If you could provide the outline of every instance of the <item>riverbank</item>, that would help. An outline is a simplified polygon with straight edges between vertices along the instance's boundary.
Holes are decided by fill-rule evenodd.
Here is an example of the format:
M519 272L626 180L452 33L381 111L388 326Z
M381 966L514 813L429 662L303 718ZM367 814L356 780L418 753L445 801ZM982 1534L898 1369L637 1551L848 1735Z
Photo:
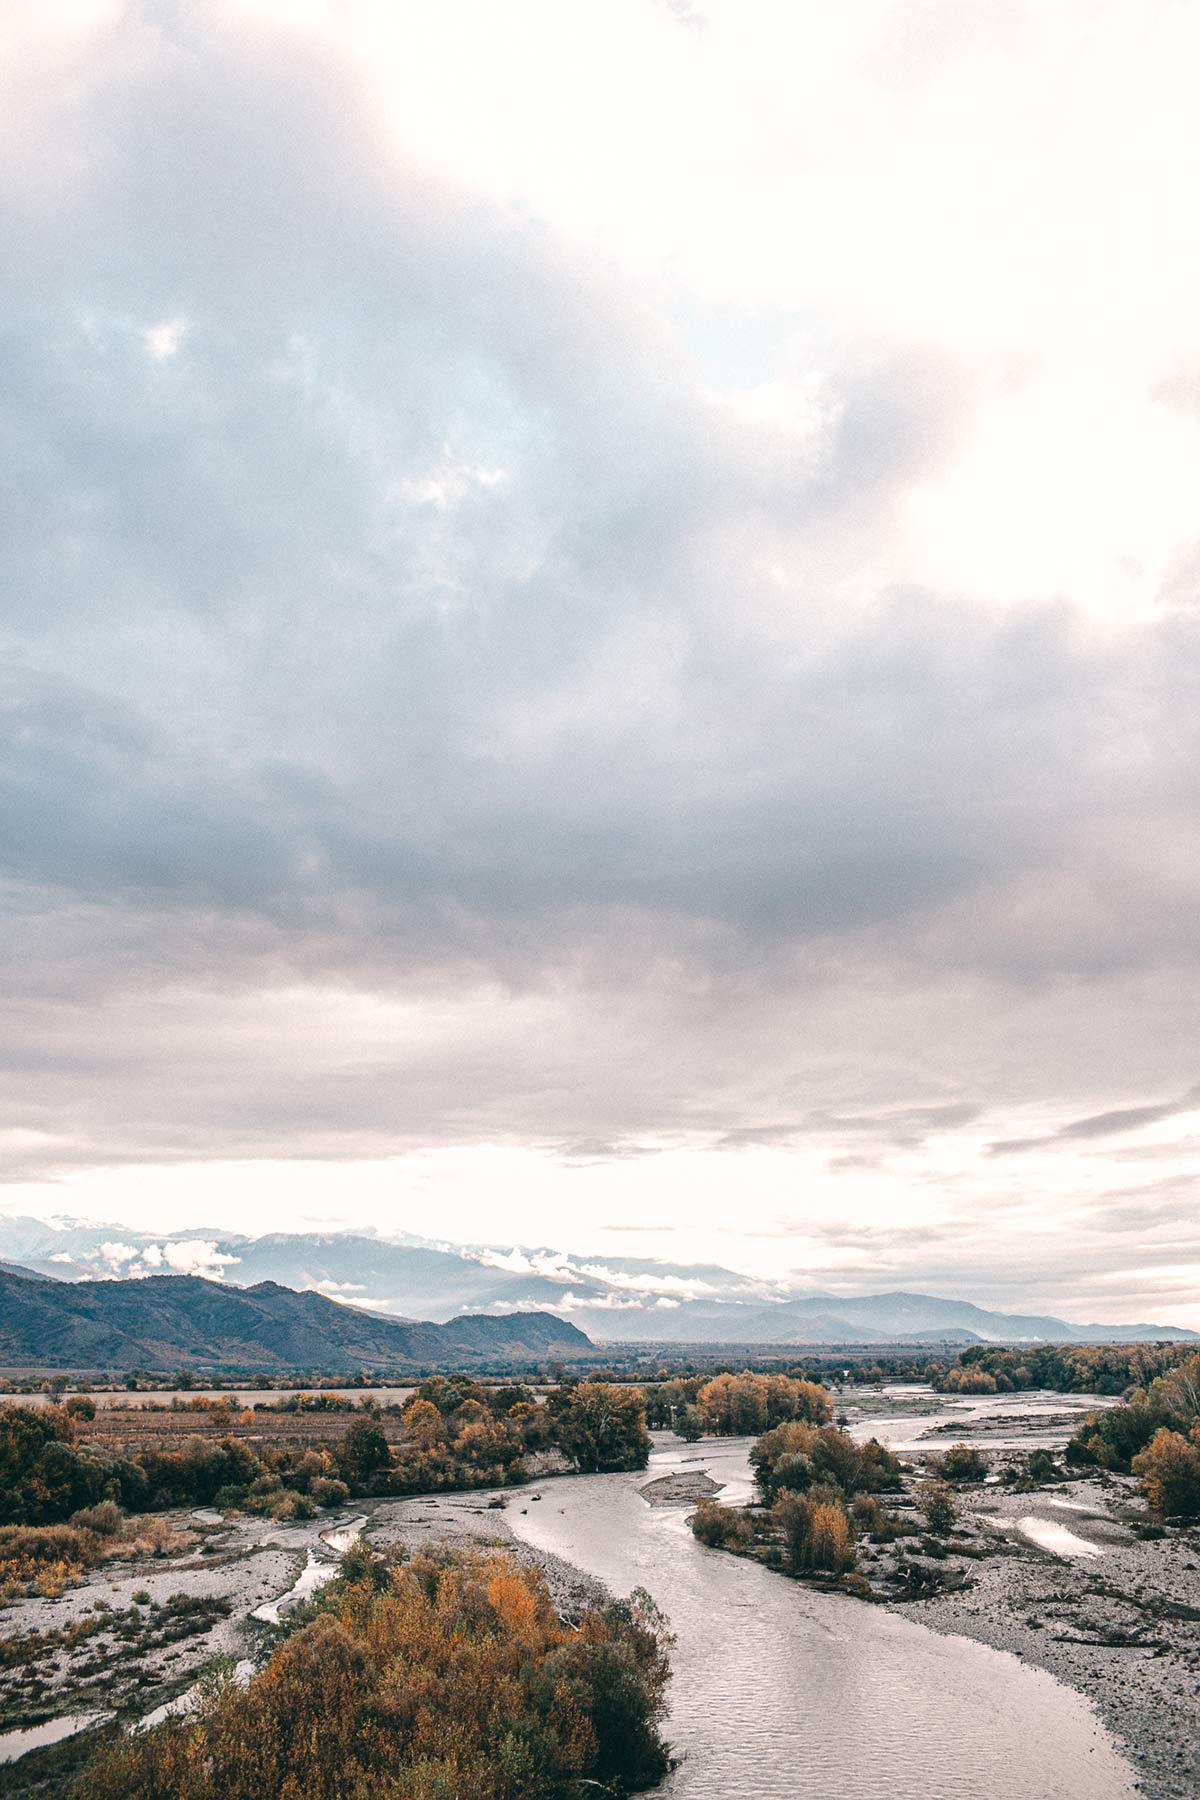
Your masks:
M897 1608L937 1632L968 1637L1042 1668L1086 1696L1135 1764L1148 1800L1196 1800L1200 1780L1200 1530L1171 1530L1162 1538L1144 1539L1135 1534L1148 1522L1146 1509L1130 1479L1110 1476L1018 1494L995 1494L985 1489L961 1497L962 1521L990 1553L981 1559L958 1559L965 1586Z
M946 1533L931 1533L915 1502L930 1438L941 1448L946 1436L927 1429L900 1494L881 1497L901 1528L861 1534L855 1570L844 1576L801 1576L799 1586L869 1601L946 1637L967 1638L1042 1670L1084 1697L1127 1756L1147 1800L1196 1800L1200 1788L1200 1529L1156 1528L1134 1479L1107 1474L1066 1480L1018 1493L989 1483L955 1491L956 1520ZM783 1552L768 1541L747 1542L734 1554L778 1567ZM1010 1436L1021 1415L993 1415L990 1425Z
M604 1584L556 1554L538 1549L514 1532L504 1515L511 1507L524 1514L531 1505L553 1504L552 1492L544 1497L538 1489L515 1489L502 1496L481 1499L471 1494L450 1494L376 1503L363 1537L375 1549L399 1542L411 1553L439 1544L454 1548L502 1548L523 1566L538 1569L545 1576L554 1608L566 1623L575 1624L585 1611L606 1605L614 1597Z
M339 1513L287 1526L256 1518L192 1512L164 1515L180 1547L174 1554L105 1563L59 1595L18 1597L0 1611L0 1655L0 1765L3 1761L3 1733L64 1712L116 1714L122 1721L138 1717L176 1698L218 1656L238 1660L263 1653L270 1646L274 1609L308 1581L314 1587L337 1570L339 1548L324 1541L347 1522ZM402 1541L410 1551L435 1540L457 1545L483 1541L501 1545L526 1565L543 1568L556 1607L568 1621L610 1597L601 1585L554 1558L541 1558L513 1535L504 1518L505 1497L458 1493L401 1500L365 1500L358 1507L363 1534L373 1546ZM513 1504L537 1504L537 1488L513 1490Z
M510 1502L523 1510L543 1502L537 1487L500 1494L457 1493L408 1499L363 1501L355 1518L328 1515L293 1525L201 1511L166 1515L180 1548L172 1556L106 1564L58 1596L27 1595L0 1610L0 1651L21 1644L20 1660L0 1658L0 1790L25 1793L77 1771L99 1729L119 1730L175 1707L216 1658L226 1658L248 1672L267 1658L290 1606L337 1573L340 1554L357 1528L374 1548L401 1542L411 1553L433 1544L501 1549L545 1576L556 1612L568 1624L612 1598L606 1586L560 1557L537 1550L514 1534L503 1514Z

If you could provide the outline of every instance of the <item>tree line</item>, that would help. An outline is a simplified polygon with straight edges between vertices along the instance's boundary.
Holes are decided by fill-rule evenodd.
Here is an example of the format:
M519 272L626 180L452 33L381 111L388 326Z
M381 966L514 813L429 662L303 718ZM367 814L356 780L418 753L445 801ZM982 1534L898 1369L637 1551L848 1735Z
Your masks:
M1044 1389L1115 1396L1148 1383L1194 1355L1187 1345L1161 1343L1130 1345L1029 1345L1016 1349L985 1345L968 1347L948 1369L931 1372L931 1383L938 1391L953 1393L990 1393Z
M1200 1515L1200 1354L1187 1354L1149 1383L1130 1392L1123 1404L1092 1415L1080 1425L1066 1450L1066 1461L1076 1467L1095 1467L1137 1475L1153 1511L1162 1518L1194 1518Z
M106 1500L129 1512L155 1512L175 1507L205 1505L258 1512L282 1520L309 1516L352 1495L409 1495L446 1489L510 1485L527 1479L526 1458L538 1450L558 1449L573 1466L584 1472L644 1468L650 1450L641 1391L602 1383L567 1381L538 1401L527 1387L485 1388L463 1376L428 1379L398 1410L399 1440L390 1444L381 1408L366 1401L337 1441L319 1448L245 1441L231 1435L219 1436L222 1402L209 1403L216 1430L210 1435L193 1434L177 1450L150 1449L126 1457L86 1441L86 1426L95 1404L77 1396L62 1405L0 1407L0 1526L45 1526L61 1522Z
M673 1428L680 1437L693 1441L703 1435L755 1435L785 1421L798 1420L822 1424L832 1419L832 1401L826 1388L819 1383L782 1374L761 1374L746 1370L739 1374L724 1371L714 1376L701 1375L660 1381L645 1391L646 1420L652 1427Z

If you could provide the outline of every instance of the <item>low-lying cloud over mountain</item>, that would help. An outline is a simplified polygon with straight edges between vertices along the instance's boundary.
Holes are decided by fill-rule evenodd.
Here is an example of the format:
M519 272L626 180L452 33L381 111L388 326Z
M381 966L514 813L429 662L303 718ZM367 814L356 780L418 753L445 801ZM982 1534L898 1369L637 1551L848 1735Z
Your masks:
M455 1314L491 1318L516 1312L559 1316L600 1342L628 1341L828 1344L955 1339L1072 1341L1083 1338L1116 1341L1190 1334L1180 1329L1138 1322L1119 1324L1072 1323L1053 1316L1003 1313L953 1299L897 1291L855 1296L802 1289L797 1283L757 1281L716 1265L671 1264L647 1258L581 1258L545 1249L442 1246L346 1234L275 1234L261 1238L218 1238L195 1232L181 1242L117 1237L97 1226L45 1227L30 1219L0 1222L0 1249L27 1269L73 1281L146 1280L188 1259L233 1287L269 1282L317 1293L370 1312L444 1321Z

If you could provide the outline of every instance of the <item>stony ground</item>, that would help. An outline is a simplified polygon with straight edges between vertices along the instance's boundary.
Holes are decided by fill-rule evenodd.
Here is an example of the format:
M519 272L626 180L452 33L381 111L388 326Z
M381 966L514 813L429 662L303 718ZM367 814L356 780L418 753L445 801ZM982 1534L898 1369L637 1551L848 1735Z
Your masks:
M1024 1657L1088 1696L1132 1757L1148 1800L1196 1800L1200 1793L1200 1530L1170 1530L1162 1537L1144 1537L1149 1518L1131 1480L1106 1476L1018 1494L987 1485L958 1493L959 1522L947 1539L931 1538L906 1500L913 1533L890 1544L862 1544L862 1568L878 1595L938 1632L964 1635ZM101 1622L74 1650L50 1645L29 1666L0 1670L0 1729L63 1710L106 1710L132 1720L184 1692L215 1656L264 1658L275 1635L250 1617L256 1607L290 1590L312 1552L334 1564L320 1538L343 1514L283 1527L260 1519L223 1520L180 1514L169 1522L187 1532L184 1549L169 1558L107 1563L58 1599L29 1598L0 1609L0 1638L59 1633L80 1622ZM610 1597L600 1583L558 1558L538 1552L511 1533L504 1513L542 1502L537 1485L502 1495L460 1494L360 1503L368 1542L418 1548L431 1542L496 1544L545 1573L557 1610L569 1621ZM641 1490L649 1504L692 1504L719 1485L697 1472L665 1476ZM1065 1527L1099 1554L1060 1556L1036 1543L1039 1524ZM211 1606L190 1613L170 1604L175 1596Z
M940 1632L962 1634L1023 1657L1089 1696L1138 1769L1144 1792L1154 1800L1195 1800L1200 1793L1200 1529L1171 1530L1162 1538L1144 1540L1135 1534L1147 1517L1131 1480L1108 1477L1025 1494L995 1495L985 1489L963 1496L964 1543L991 1552L983 1557L950 1557L942 1567L961 1570L966 1586L904 1606L908 1615ZM1037 1547L1020 1521L1040 1520L1059 1525L1100 1549L1100 1555L1061 1555Z
M338 1560L320 1538L346 1521L343 1512L288 1526L256 1518L223 1519L203 1512L167 1515L185 1543L173 1556L109 1562L55 1599L28 1597L0 1609L0 1646L36 1634L52 1640L75 1625L100 1625L73 1647L45 1641L33 1659L0 1671L0 1734L61 1713L101 1714L128 1726L185 1694L216 1657L262 1663L278 1637L276 1630L252 1616L256 1608L287 1595L313 1555L332 1572ZM570 1622L611 1598L602 1584L558 1558L517 1541L503 1517L509 1502L526 1506L541 1498L534 1487L503 1496L462 1494L358 1503L367 1541L379 1546L400 1541L412 1550L436 1540L454 1545L493 1544L543 1572L559 1615ZM0 1792L38 1793L38 1782L73 1758L73 1768L87 1751L82 1738L0 1766Z
M638 1489L642 1497L648 1504L655 1507L693 1505L703 1499L712 1497L721 1491L721 1485L704 1472L665 1475Z
M0 1727L9 1728L67 1705L80 1710L148 1711L181 1689L218 1655L246 1655L242 1620L255 1606L289 1588L303 1565L307 1546L301 1535L256 1521L254 1531L199 1528L189 1534L189 1547L178 1556L107 1562L58 1598L28 1597L0 1610L0 1640L10 1641L37 1634L51 1641L24 1666L0 1669ZM99 1621L104 1625L73 1648L54 1645L60 1633ZM186 1624L194 1628L173 1637L168 1634ZM194 1605L194 1611L178 1607L179 1598Z

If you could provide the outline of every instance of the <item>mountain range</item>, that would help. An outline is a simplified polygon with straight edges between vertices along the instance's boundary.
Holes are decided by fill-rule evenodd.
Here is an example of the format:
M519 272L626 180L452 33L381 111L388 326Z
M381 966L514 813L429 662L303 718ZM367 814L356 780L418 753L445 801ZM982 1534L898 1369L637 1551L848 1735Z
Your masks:
M597 1342L776 1344L808 1345L897 1342L1130 1342L1150 1339L1200 1342L1200 1334L1178 1326L1070 1322L1056 1316L989 1310L962 1299L899 1291L848 1296L813 1290L797 1282L758 1280L714 1264L687 1264L647 1258L575 1255L545 1248L439 1244L398 1232L390 1237L353 1233L276 1233L253 1238L201 1227L168 1236L132 1233L120 1226L0 1218L0 1256L43 1276L72 1281L147 1279L174 1273L206 1276L230 1292L268 1282L325 1296L377 1316L438 1321L534 1312L558 1315Z
M177 1370L181 1367L256 1371L376 1369L520 1363L592 1353L587 1337L567 1321L545 1312L520 1312L501 1317L474 1316L439 1324L391 1319L333 1301L311 1290L298 1292L271 1281L244 1288L181 1275L90 1282L53 1280L8 1265L0 1270L0 1366L17 1368Z

